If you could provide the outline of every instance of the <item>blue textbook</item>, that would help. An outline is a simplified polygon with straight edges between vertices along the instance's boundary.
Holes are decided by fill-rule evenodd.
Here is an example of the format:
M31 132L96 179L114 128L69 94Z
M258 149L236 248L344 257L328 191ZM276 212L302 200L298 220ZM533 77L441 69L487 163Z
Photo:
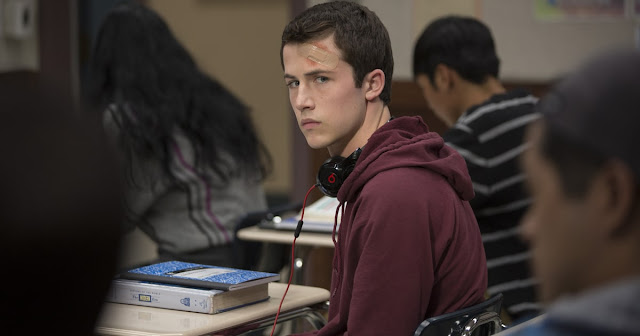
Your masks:
M210 288L230 291L279 280L280 276L279 274L254 271L207 265L175 261L169 261L141 267L130 270L119 275L120 278L136 280L147 281L196 287Z

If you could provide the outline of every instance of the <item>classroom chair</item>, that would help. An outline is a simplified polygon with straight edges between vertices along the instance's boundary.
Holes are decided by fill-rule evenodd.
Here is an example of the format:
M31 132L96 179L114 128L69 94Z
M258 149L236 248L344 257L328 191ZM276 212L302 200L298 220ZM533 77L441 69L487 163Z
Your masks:
M499 293L481 303L449 313L434 317L429 318L423 321L414 332L414 336L439 336L443 335L454 336L487 336L492 335L501 331L503 326L499 315L503 298L503 294Z

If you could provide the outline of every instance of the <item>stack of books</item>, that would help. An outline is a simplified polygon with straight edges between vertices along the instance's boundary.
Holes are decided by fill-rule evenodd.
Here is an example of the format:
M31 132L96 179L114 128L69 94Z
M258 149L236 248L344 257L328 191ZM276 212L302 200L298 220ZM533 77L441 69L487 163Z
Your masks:
M169 261L136 268L120 274L118 278L114 279L105 300L112 302L211 314L218 313L268 300L268 283L279 280L279 274L253 271L175 261Z

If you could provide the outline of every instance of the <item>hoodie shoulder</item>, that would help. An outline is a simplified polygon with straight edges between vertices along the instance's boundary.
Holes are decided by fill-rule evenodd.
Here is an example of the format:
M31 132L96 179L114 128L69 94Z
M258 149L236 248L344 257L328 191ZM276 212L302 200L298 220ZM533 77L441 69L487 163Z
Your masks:
M341 189L338 198L347 201L352 200L363 187L375 176L386 171L406 168L411 169L420 168L416 172L436 174L442 176L451 185L461 199L468 200L473 197L473 189L465 161L456 151L445 145L441 136L434 132L430 132L420 117L399 117L384 125L373 134L366 145L353 171ZM396 178L407 178L400 175Z

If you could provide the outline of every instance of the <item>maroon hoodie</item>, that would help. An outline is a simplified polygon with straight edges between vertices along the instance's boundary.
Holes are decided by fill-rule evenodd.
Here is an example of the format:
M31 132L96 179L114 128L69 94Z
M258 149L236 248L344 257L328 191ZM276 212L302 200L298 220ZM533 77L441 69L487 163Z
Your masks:
M460 309L481 302L487 285L486 262L480 234L473 212L468 203L474 194L464 159L456 152L444 144L442 139L436 132L430 132L420 117L401 117L392 120L376 131L367 142L354 169L340 189L338 198L344 210L335 248L328 324L316 333L320 335L410 335L423 319Z

